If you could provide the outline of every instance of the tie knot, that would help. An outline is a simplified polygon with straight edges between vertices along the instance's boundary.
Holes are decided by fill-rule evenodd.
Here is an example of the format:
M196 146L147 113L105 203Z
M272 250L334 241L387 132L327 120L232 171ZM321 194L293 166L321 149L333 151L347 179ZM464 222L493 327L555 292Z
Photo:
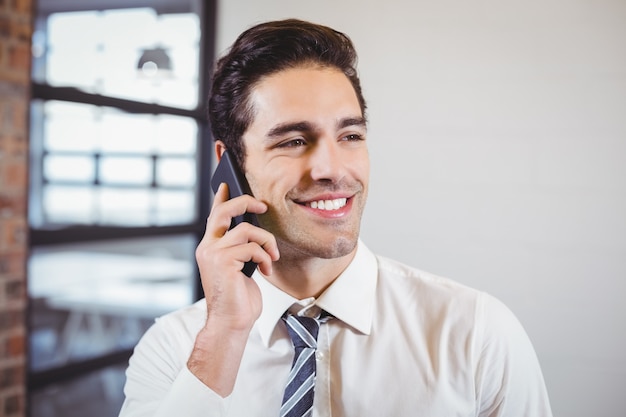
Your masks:
M329 317L327 313L323 312L322 313L321 317L312 318L312 317L299 316L287 313L282 317L286 324L288 332L291 338L295 348L311 348L315 349L317 346L317 339L319 331L319 327L320 323L327 321Z

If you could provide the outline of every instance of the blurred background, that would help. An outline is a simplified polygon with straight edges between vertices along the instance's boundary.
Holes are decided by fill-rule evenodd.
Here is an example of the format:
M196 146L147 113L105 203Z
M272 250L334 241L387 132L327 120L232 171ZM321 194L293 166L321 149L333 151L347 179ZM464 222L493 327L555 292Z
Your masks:
M372 164L370 197L361 236L374 251L493 294L508 304L530 334L542 366L556 417L618 417L626 407L626 356L626 157L626 4L623 0L465 1L321 1L308 3L279 0L256 1L144 0L34 0L34 12L17 9L33 30L28 57L28 153L15 146L20 136L6 133L15 121L10 105L21 90L5 84L24 81L0 71L0 88L4 102L0 108L0 186L1 256L17 246L27 268L26 294L8 290L21 280L6 257L0 275L8 283L0 293L6 324L25 299L29 324L0 327L5 356L0 363L6 370L24 362L28 376L26 382L4 376L0 396L5 415L60 416L116 416L123 399L124 369L132 348L155 317L201 298L192 251L202 234L210 200L211 143L203 111L211 64L245 28L264 20L297 17L327 24L350 35L359 51L359 69L369 109L369 142ZM28 170L28 185L12 187L7 163L22 155ZM21 190L27 195L28 207L6 203ZM0 36L24 39L25 33L4 28L0 19ZM7 344L14 333L28 340L22 350ZM0 56L0 64L13 63L10 51ZM20 212L28 224L20 229ZM18 396L26 383L28 395Z

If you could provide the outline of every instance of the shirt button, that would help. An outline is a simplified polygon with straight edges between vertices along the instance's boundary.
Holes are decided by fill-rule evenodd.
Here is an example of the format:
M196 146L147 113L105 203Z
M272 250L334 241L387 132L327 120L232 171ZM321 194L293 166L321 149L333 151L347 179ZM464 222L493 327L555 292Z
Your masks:
M319 360L323 360L324 356L324 353L323 353L319 351L317 351L316 354L316 359Z

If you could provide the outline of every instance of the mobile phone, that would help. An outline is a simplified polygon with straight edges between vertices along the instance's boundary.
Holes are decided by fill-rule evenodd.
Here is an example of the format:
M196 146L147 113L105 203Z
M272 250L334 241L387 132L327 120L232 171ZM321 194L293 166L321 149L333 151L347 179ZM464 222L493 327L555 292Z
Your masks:
M249 185L243 173L238 167L229 151L225 150L211 179L211 186L215 194L218 188L221 183L227 183L229 192L229 200L244 194L252 195ZM259 223L257 217L254 213L247 212L242 215L234 217L231 222L229 230L233 228L242 222L247 222L259 227ZM245 263L242 271L246 276L251 277L257 266L252 260Z

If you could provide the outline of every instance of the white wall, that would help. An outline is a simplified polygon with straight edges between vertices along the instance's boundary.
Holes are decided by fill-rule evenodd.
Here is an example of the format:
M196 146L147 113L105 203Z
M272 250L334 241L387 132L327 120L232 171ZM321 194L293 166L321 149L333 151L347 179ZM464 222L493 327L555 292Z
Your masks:
M218 50L224 50L244 28L260 21L294 16L330 25L351 35L360 53L360 71L369 108L372 169L371 195L363 228L364 241L377 252L492 293L507 303L521 320L535 344L549 388L555 416L582 417L616 417L626 410L626 179L626 2L622 0L539 0L337 1L231 0L219 2Z

